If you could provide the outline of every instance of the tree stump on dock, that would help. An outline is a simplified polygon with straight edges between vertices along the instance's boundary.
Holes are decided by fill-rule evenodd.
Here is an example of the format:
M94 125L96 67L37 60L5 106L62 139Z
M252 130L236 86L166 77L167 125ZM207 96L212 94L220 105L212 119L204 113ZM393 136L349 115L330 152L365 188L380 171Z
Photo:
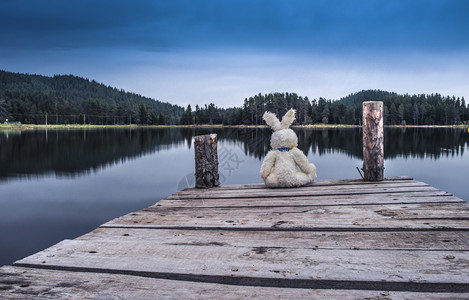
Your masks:
M217 149L217 134L210 134L208 135L195 136L194 140L195 162L195 188L211 188L215 186L219 186L218 160Z
M363 163L364 181L382 181L384 176L384 145L383 106L383 102L379 101L371 101L367 102L363 102Z

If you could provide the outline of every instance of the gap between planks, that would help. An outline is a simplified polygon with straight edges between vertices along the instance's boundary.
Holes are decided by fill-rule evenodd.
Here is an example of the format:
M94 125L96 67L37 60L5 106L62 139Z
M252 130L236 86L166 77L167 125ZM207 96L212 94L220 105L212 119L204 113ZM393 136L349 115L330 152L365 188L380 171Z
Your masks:
M160 279L149 278L127 275L81 272L72 272L4 266L0 270L0 278L8 278L8 281L0 280L0 296L10 299L112 299L116 298L129 299L191 299L198 298L213 299L264 299L273 295L278 299L412 299L462 299L465 294L455 293L436 293L389 291L324 289L296 289L292 288L284 289L267 287L247 286L240 286Z

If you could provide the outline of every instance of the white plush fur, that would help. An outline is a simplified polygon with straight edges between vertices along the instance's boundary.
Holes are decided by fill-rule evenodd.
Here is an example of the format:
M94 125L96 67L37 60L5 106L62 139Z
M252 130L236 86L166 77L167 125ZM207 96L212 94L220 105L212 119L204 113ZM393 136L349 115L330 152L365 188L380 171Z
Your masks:
M272 150L268 152L261 167L260 174L267 187L292 187L301 186L312 182L316 177L316 168L314 164L310 163L302 151L297 148L298 139L293 130L289 129L295 118L295 111L291 109L283 116L281 123L274 113L269 112L265 112L263 118L266 122L274 131L272 135L271 142ZM280 148L290 148L290 150L284 152L277 150Z

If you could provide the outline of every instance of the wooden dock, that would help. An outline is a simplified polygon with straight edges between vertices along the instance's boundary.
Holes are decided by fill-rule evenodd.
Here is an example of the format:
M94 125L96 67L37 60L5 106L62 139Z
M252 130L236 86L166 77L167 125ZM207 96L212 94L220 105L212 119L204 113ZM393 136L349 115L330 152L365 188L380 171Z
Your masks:
M360 180L340 180L320 181L306 187L291 189L268 189L261 185L225 186L207 190L189 189L179 192L152 206L110 221L92 232L73 240L65 240L43 251L18 261L12 266L0 267L0 299L39 299L43 298L78 299L240 299L351 299L432 299L469 299L469 204L460 199L426 184L406 177L393 177L377 183L364 182Z

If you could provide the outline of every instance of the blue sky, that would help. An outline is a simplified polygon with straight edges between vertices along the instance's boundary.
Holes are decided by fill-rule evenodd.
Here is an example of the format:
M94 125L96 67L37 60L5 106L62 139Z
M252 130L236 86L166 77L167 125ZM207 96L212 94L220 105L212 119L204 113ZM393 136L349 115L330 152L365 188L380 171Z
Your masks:
M258 93L281 92L295 92L310 99L321 97L336 99L364 89L379 89L403 93L433 93L469 97L469 1L435 1L331 0L327 1L245 0L94 1L80 0L54 1L48 0L1 0L0 5L0 69L15 72L35 73L44 75L73 74L160 100L182 105L214 102L218 107L240 106L245 98Z

